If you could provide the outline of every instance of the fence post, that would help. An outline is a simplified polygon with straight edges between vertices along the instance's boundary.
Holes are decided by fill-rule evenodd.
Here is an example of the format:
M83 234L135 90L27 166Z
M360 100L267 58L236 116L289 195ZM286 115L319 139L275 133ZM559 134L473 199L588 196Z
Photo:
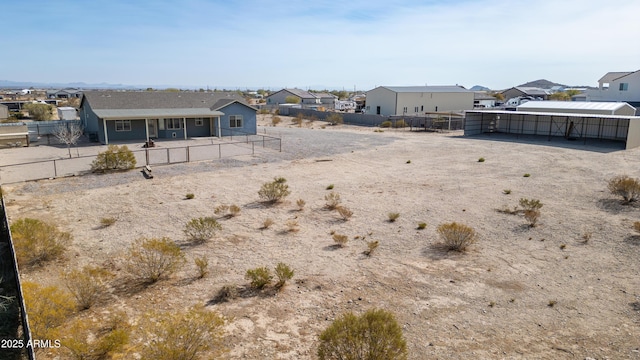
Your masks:
M253 141L251 142L252 146L252 155L256 154L255 153L254 148L254 142Z
M187 162L190 162L190 148L188 145L186 148L186 158Z
M54 177L57 177L57 171L56 160L53 160L54 170Z
M167 164L171 164L170 156L170 152L169 150L171 149L167 148L166 151L167 149L166 153L167 151Z
M219 160L222 156L221 155L221 144L220 143L218 144L219 150Z
M147 147L145 150L146 165L150 165L149 158L149 150Z

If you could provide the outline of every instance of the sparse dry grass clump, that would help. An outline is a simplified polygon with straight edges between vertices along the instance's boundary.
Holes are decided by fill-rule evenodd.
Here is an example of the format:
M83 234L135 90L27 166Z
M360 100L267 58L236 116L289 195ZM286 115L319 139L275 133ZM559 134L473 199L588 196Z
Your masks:
M528 223L529 227L533 227L537 226L537 223L541 214L539 210L524 210L524 217Z
M102 228L105 228L110 226L114 224L118 220L114 217L106 217L100 219L100 224Z
M194 258L194 263L196 266L197 270L198 278L203 278L209 274L208 264L209 266L208 260L206 257L202 256L203 257L198 257Z
M623 198L623 203L628 204L636 200L640 194L640 181L636 178L632 178L626 175L621 175L613 178L609 180L607 186L609 191L614 195L619 196Z
M298 210L301 211L303 211L306 204L306 201L302 199L298 199L296 202L297 207L298 205Z
M477 235L474 229L468 226L454 222L438 225L437 231L442 239L444 244L448 250L463 252L467 250L467 248L477 240Z
M63 273L62 278L66 287L75 298L80 309L88 309L106 296L109 285L109 280L113 277L112 273L105 269L100 267L88 265L80 269L71 270Z
M286 227L286 232L297 232L300 230L298 221L293 219L290 219L285 223Z
M332 191L324 197L326 202L325 207L330 210L334 210L340 205L341 201L340 195L337 193L333 191Z
M400 214L395 212L387 213L388 221L393 223L394 222L399 218Z
M216 231L221 230L221 225L212 217L202 217L200 218L195 218L190 220L185 226L184 232L188 240L194 243L199 244L203 243L211 239L215 235Z
M640 221L637 221L633 223L633 228L635 231L640 233Z
M533 199L521 198L519 201L520 206L524 209L524 216L528 223L531 228L536 226L541 213L540 214L540 210L544 205L537 199Z
M277 203L281 201L291 193L284 177L275 177L273 182L264 183L258 193L259 197L265 202L271 204Z
M276 126L282 121L280 117L276 115L273 115L271 121L273 126Z
M264 220L262 224L261 229L265 230L269 228L275 223L273 219L269 218L268 218Z
M219 301L226 302L234 299L238 297L239 294L236 286L231 284L227 284L222 287L218 292L217 299L219 299Z
M340 247L345 247L349 239L347 235L337 234L339 233L334 233L332 236L336 244Z
M229 218L235 217L239 215L241 208L235 204L229 205L222 204L222 205L217 206L214 210L214 214L215 214L222 217Z
M422 230L426 228L427 227L427 223L423 222L419 222L417 228L418 230Z
M185 199L190 200L195 198L195 195L192 193L188 193L185 195Z
M365 255L370 256L372 256L379 246L379 241L375 240L377 241L371 241L367 242L367 250L365 251Z
M335 208L338 213L342 219L342 220L347 221L350 219L353 214L353 212L346 207L341 205L340 205Z
M39 265L52 260L61 259L71 241L71 234L67 232L62 232L53 224L38 219L26 218L16 220L10 227L18 263L21 266L30 266Z
M141 238L135 241L130 248L125 260L125 268L135 279L145 284L152 284L162 279L166 279L179 270L184 263L185 259L184 255L180 247L167 237L161 238Z

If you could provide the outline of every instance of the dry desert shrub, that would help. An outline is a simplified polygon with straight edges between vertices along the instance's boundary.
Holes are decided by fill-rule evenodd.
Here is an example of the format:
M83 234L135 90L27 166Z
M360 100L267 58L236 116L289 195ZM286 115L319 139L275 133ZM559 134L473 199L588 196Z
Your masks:
M339 114L335 113L333 113L326 118L326 121L331 125L343 124L344 122L343 116Z
M185 359L201 359L206 352L214 358L223 352L223 337L225 321L223 317L202 307L195 307L185 311L171 311L151 313L144 317L149 320L145 327L147 340L141 351L142 359L166 360Z
M225 302L229 301L238 297L238 290L236 286L228 284L229 285L224 285L218 292L217 299L220 301Z
M54 333L56 328L64 323L69 316L73 313L75 306L72 296L66 292L55 286L44 286L31 282L26 281L22 283L22 288L31 331L33 339L55 339Z
M536 209L534 210L524 210L524 216L529 225L529 227L535 227L537 224L538 220L540 216L540 211Z
M204 278L207 274L208 276L209 272L208 265L209 265L208 261L206 257L202 256L203 257L198 257L194 258L194 264L195 264L198 271L198 278Z
M542 208L543 204L537 199L533 199L521 198L519 201L520 206L526 211L529 210L538 210Z
M474 229L468 226L454 222L438 225L437 231L442 239L444 244L448 250L463 252L472 244L476 241L477 235Z
M374 252L379 246L379 242L377 240L375 241L371 241L367 242L367 249L364 253L368 256L372 256Z
M289 280L294 277L294 270L293 270L286 264L281 262L280 261L275 268L275 272L277 279L278 277L278 282L276 283L276 287L278 288L282 288L286 283Z
M297 207L298 205L298 210L301 211L305 208L304 207L306 204L305 200L301 199L298 199L296 202Z
M184 230L183 230L188 240L197 244L203 243L211 239L215 235L216 231L221 230L221 225L212 217L201 217L192 219L187 223Z
M270 204L274 204L281 201L290 194L290 191L285 178L279 177L275 177L273 182L264 183L258 193L259 197L265 202Z
M341 247L345 247L348 241L349 240L347 235L337 234L339 233L334 233L332 236L336 244Z
M417 228L418 230L422 230L426 228L427 227L427 223L423 222L419 222Z
M142 238L135 241L130 248L126 259L125 267L130 274L137 280L146 284L151 284L163 279L167 278L179 270L184 263L185 259L183 252L177 244L167 237L161 238Z
M124 358L123 350L129 342L131 333L131 328L126 321L126 314L122 313L117 313L108 318L102 319L98 322L101 326L85 319L78 318L65 326L63 331L59 331L59 336L61 345L66 351L70 358L78 360L89 360L110 359L121 356L117 358Z
M185 196L185 199L190 200L195 198L195 194L191 193L187 193Z
M104 268L88 265L80 269L76 269L68 271L62 274L62 278L66 287L74 297L80 309L89 309L96 303L105 297L108 291L109 281L114 275Z
M300 230L298 221L296 220L290 219L292 220L289 220L285 223L286 227L286 232L297 232Z
M381 309L372 309L358 317L350 312L339 317L321 333L317 356L320 360L341 359L361 359L400 360L407 359L406 341L404 340L402 330L392 313Z
M277 126L277 123L278 125L281 121L281 118L279 116L275 115L273 115L271 121L273 126Z
M61 258L66 250L71 240L71 234L67 232L62 232L53 224L41 220L29 218L24 218L16 220L10 227L14 243L18 264L21 266L31 266L41 264L45 262Z
M326 202L325 207L330 210L334 210L335 209L340 205L341 201L340 195L337 193L333 191L332 191L324 197Z
M636 178L632 178L626 175L621 175L613 178L609 180L607 186L609 191L614 195L619 196L623 198L623 203L628 204L636 200L640 194L640 181Z
M107 217L105 218L101 218L100 220L100 224L102 228L105 228L110 226L114 224L117 220L116 218L112 217Z
M224 205L220 205L215 208L214 213L215 214L222 217L231 218L239 215L241 208L235 204L231 205L226 205L222 204Z
M266 285L270 284L273 278L270 271L268 267L260 267L256 268L247 270L244 278L250 281L250 286L257 289L263 289Z
M102 172L118 170L124 170L133 169L136 164L136 160L132 151L125 145L120 146L114 145L109 145L107 150L99 153L91 165L92 172Z
M353 214L353 212L346 207L340 205L335 208L338 213L340 216L344 221L348 221L351 217Z
M390 222L394 222L399 218L400 214L395 212L392 212L387 214L389 223Z
M261 229L267 229L275 223L273 219L269 218L268 218L263 221Z

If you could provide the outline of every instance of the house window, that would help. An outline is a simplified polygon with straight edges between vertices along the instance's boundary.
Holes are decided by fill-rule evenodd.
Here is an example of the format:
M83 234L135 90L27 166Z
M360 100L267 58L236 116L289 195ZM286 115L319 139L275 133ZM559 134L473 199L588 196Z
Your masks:
M424 111L424 106L422 105L421 104L420 111Z
M129 120L116 120L115 123L115 131L119 132L130 131L131 131L131 121Z
M414 111L416 114L419 110L418 111L419 107L416 107L415 106Z
M204 120L200 118L196 118L195 121L195 126L203 126L204 124Z
M628 89L628 83L620 83L619 86L619 90L622 91L627 91Z
M166 129L172 130L181 129L181 119L177 118L167 118L169 119L165 119Z
M238 128L242 127L242 122L243 118L242 115L230 115L229 118L230 125L229 123L230 128Z
M407 113L407 107L404 107L403 109L403 113Z

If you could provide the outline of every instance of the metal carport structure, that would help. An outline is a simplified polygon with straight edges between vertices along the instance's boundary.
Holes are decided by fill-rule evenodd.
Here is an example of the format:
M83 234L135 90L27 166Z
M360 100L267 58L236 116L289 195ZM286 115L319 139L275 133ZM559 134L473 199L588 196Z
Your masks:
M560 137L571 140L582 140L586 145L587 139L610 140L624 142L625 148L629 149L640 146L640 117L636 116L605 115L597 114L563 113L487 110L466 111L464 130L464 135L469 136L487 133L497 133L521 135L532 135L545 136L549 140Z

